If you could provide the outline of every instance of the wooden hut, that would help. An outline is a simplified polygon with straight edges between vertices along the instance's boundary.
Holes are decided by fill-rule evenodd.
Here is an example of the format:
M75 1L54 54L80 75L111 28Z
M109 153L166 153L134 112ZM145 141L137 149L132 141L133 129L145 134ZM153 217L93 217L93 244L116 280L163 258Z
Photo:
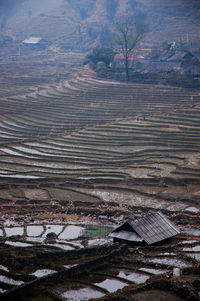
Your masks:
M150 245L166 240L180 233L179 229L172 224L166 216L165 216L159 211L137 219L131 219L127 221L120 226L113 230L108 236L113 237L115 242L128 242L135 245L145 244Z

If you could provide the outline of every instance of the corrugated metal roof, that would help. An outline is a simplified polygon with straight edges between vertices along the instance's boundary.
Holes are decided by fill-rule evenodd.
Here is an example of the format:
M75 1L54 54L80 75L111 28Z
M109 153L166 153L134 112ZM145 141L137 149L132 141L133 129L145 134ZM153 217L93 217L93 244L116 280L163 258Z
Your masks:
M176 51L173 56L169 57L167 60L168 61L179 61L184 60L182 59L186 56L188 56L192 55L188 52L184 51Z
M144 241L149 245L166 239L174 236L180 233L179 229L172 224L159 210L158 212L151 214L141 218L127 221L112 231L109 235L111 237L131 241Z
M152 244L166 239L174 236L180 233L179 229L174 226L160 211L158 212L157 212L135 220L130 220L129 223L139 236L143 238L147 244Z
M26 39L22 42L25 44L37 44L43 39L40 37L31 37Z
M139 62L141 66L150 72L154 73L163 72L169 72L173 70L173 68L180 67L181 67L181 62L173 61L162 61L146 59L137 59L134 61L129 62L129 68L136 68L137 70L137 65Z
M143 239L135 232L133 232L121 230L122 231L115 231L110 233L109 236L115 238L131 241L143 241Z

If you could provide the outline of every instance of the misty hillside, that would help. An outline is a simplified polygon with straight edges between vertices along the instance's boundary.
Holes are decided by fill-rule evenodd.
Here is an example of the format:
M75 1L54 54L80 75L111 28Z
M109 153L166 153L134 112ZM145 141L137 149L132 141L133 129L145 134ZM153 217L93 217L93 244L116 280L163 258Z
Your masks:
M9 17L5 31L8 34L13 36L18 42L29 36L41 36L49 41L54 45L69 50L81 50L86 51L98 44L109 44L113 35L113 21L116 16L125 13L126 11L135 13L137 18L145 18L148 25L148 32L143 43L143 48L148 48L154 45L160 45L165 40L198 41L200 34L200 3L196 0L187 1L179 0L142 0L134 1L126 0L122 1L94 0L78 0L70 1L72 0L31 1L21 0L16 7L15 11L12 12L12 18Z

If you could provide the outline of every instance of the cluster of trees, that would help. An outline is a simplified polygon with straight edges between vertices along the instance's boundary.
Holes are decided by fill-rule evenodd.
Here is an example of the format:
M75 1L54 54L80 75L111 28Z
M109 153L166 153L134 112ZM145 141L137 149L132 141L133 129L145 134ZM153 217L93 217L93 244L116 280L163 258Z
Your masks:
M86 64L90 63L90 64L92 67L98 74L103 75L109 70L110 64L113 60L115 55L115 51L111 48L105 47L98 47L94 48L91 54L87 55L84 64Z
M114 24L115 28L114 39L114 46L117 51L123 54L125 72L126 76L126 80L129 81L130 76L129 75L129 58L132 54L133 50L143 38L147 31L147 27L144 19L141 18L139 21L131 14L120 16L116 18ZM107 48L103 47L101 48L95 48L90 55L86 56L86 63L90 62L95 70L100 73L104 73L109 68L110 64L114 58L115 52L113 48Z

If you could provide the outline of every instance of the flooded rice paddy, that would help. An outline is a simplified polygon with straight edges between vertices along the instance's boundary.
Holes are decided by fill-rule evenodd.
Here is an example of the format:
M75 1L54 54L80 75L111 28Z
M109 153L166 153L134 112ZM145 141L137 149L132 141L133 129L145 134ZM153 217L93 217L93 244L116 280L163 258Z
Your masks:
M40 269L36 270L34 273L30 274L37 277L37 278L44 277L44 276L52 274L56 272L56 271L48 269Z
M140 284L146 282L149 278L150 277L141 273L132 272L124 270L119 272L118 277L126 279L133 282L137 284Z
M1 240L0 293L35 279L45 278L47 274L52 283L43 284L45 293L41 290L40 300L46 300L46 292L52 292L67 300L78 301L101 297L109 293L125 292L131 283L135 287L151 283L152 279L164 279L164 274L178 266L187 278L186 268L195 268L199 262L199 242L200 232L198 224L199 205L198 201L199 191L199 115L198 105L194 110L190 105L190 98L194 99L194 106L199 104L199 92L184 89L151 85L140 85L101 81L87 77L78 77L67 82L32 90L19 97L1 100L3 115L0 122L2 143L0 149L0 174L2 185L0 192L3 212L18 215L36 212L42 220L59 213L60 222L56 223L52 222L53 218L47 222L33 223L22 225L1 224L0 234ZM147 211L154 211L162 208L183 228L188 227L188 233L173 242L169 249L156 246L146 253L143 248L127 247L117 254L110 252L121 250L119 245L113 245L106 235L108 231L98 231L81 224L67 223L66 214L78 214L80 218L89 215L97 220L102 215L116 225L118 216L126 217L138 216ZM157 295L164 300L179 300L172 292L168 293L154 290L131 295L128 300L153 300ZM69 274L61 281L56 279L56 275L63 271ZM184 284L188 281L192 288L196 280L195 275L192 283L188 277ZM34 300L34 296L23 296L27 300ZM104 256L103 264L98 263L98 259ZM145 121L142 117L141 112L147 115ZM17 106L18 114L13 111ZM73 274L69 271L75 271L76 279ZM83 275L78 273L82 269Z
M171 258L167 257L165 258L152 258L147 260L147 261L155 263L162 264L169 266L177 267L181 268L190 267L193 265L189 263L182 260L175 258Z
M5 276L1 275L0 276L0 282L3 282L4 283L18 286L24 284L24 282L22 281L17 281L13 279L11 279Z
M200 260L200 243L198 233L195 228L193 236L186 233L176 242L172 242L173 249L163 248L158 246L145 251L143 246L141 254L138 248L130 247L126 247L126 251L129 255L117 255L113 263L113 256L107 262L106 266L99 267L92 263L86 276L78 275L79 270L88 262L102 256L109 247L113 246L112 241L106 234L114 228L107 225L74 224L60 223L41 223L8 226L8 220L1 228L3 234L2 238L7 239L4 245L8 253L14 251L13 255L16 262L15 267L9 264L5 257L0 266L0 293L3 294L8 291L13 287L19 287L30 281L24 275L32 279L45 279L46 276L50 277L58 274L63 271L71 271L71 269L77 269L60 281L55 280L51 281L52 291L65 300L72 300L78 301L89 300L102 297L109 293L122 293L124 288L128 289L131 284L136 286L141 285L146 285L152 281L153 277L160 277L165 279L164 275L168 272L173 273L174 268L179 268L181 273L186 268L193 268ZM41 252L42 257L38 257L36 261L29 265L29 259L25 259L25 264L21 272L21 265L18 265L18 251L19 253L19 263L21 254L24 252L24 258L32 258ZM47 239L47 235L54 232L55 236ZM180 258L180 252L186 257ZM77 273L76 280L72 277ZM95 249L100 247L100 253ZM73 280L68 280L69 275ZM77 257L76 251L80 252ZM87 253L90 249L96 251L91 251ZM120 247L116 245L115 248Z
M104 294L102 292L95 290L91 288L82 288L78 290L71 290L64 292L61 296L65 299L69 301L86 301L95 298L99 298L104 296Z
M102 288L111 293L112 292L116 292L118 290L123 288L129 284L123 282L119 280L113 279L107 279L100 282L94 283L96 286Z

